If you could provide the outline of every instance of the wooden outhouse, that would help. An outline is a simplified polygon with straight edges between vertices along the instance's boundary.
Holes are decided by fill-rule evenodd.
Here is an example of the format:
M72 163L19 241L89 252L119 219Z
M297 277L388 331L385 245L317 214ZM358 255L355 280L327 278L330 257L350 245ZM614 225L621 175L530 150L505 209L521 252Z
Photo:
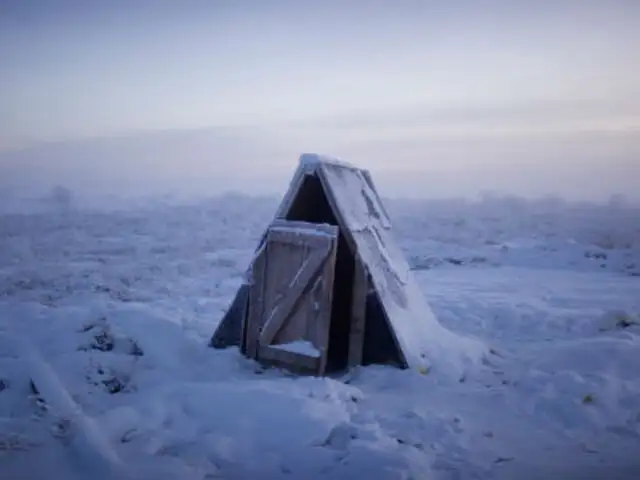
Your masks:
M418 288L403 253L393 239L390 220L373 183L369 172L335 160L313 154L301 155L299 166L272 222L264 233L248 271L247 278L213 335L210 345L215 348L238 346L243 354L262 363L272 364L296 371L320 375L361 364L383 363L406 367L424 368L429 366L428 357L444 330L437 321Z

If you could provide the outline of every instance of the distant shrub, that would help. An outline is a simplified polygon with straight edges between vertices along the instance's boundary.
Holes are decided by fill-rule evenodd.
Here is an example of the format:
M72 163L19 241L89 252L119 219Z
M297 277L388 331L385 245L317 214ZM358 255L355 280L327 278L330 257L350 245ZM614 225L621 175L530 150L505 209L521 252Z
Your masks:
M73 202L73 192L68 188L63 186L57 185L50 191L45 200L49 202L54 206L61 209L67 209L71 207Z
M629 207L630 205L629 199L625 195L619 194L615 194L610 196L607 203L610 208L621 209Z

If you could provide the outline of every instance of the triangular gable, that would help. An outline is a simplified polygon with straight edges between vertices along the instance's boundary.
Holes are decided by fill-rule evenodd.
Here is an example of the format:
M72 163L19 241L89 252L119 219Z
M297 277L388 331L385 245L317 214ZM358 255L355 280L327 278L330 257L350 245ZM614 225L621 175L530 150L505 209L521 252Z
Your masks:
M239 288L234 298L211 338L210 346L216 348L224 348L234 346L240 347L242 343L242 323L245 319L249 292L247 276ZM299 164L291 179L288 187L272 219L270 224L279 219L286 219L298 197L303 193L302 189L308 176L315 175L320 165L324 162L329 162L333 164L347 166L345 163L338 163L335 159L328 160L314 154L302 154L299 160ZM267 229L266 227L256 247L255 253L261 249L266 239ZM253 260L247 266L247 272L251 271Z

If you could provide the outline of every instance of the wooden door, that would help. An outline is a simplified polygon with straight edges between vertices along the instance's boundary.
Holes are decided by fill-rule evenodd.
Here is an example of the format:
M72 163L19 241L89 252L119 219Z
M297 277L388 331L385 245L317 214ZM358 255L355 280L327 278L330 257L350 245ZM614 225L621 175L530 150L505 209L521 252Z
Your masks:
M306 371L320 375L324 374L327 360L338 230L336 226L276 220L268 230L264 244L258 253L253 264L249 296L249 304L246 325L245 350L248 357L299 371Z

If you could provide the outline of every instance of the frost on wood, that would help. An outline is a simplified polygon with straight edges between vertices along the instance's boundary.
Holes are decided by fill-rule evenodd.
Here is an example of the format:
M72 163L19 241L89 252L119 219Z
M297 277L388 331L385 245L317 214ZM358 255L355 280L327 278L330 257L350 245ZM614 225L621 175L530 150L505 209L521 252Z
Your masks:
M324 164L328 164L348 168L355 168L354 166L338 158L325 155L318 154L312 153L304 153L299 157L299 162L302 167L313 169L319 166Z
M327 237L334 238L337 234L338 229L335 226L327 224L311 224L304 222L299 222L287 221L286 223L276 222L269 229L270 231L285 232L295 235L303 235L307 236L311 235L319 237Z
M244 283L247 285L254 285L253 270L253 266L258 257L264 253L266 248L266 242L262 242L259 247L254 254L250 262L249 261L249 266L245 272L244 279Z
M298 340L291 342L282 344L278 344L270 345L270 348L273 348L304 355L317 358L321 356L320 352L311 342L303 340Z
M342 213L346 224L344 227L354 231L359 231L374 225L386 229L391 229L391 222L378 195L366 179L363 172L353 167L346 168L342 167L337 167L327 164L322 167L323 173L336 199L337 204Z

